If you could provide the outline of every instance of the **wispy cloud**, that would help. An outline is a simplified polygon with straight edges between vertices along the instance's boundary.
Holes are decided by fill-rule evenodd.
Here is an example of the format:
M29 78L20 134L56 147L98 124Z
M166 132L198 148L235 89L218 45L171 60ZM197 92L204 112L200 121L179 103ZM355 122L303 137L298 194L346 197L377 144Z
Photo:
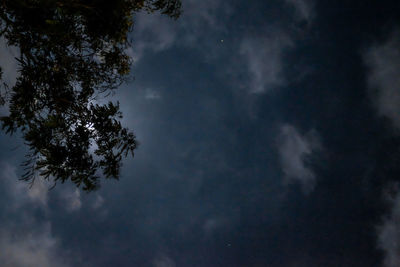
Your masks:
M313 1L309 0L287 0L285 1L295 9L296 17L296 19L297 19L301 21L306 21L309 25L313 19L315 15L314 10L314 5Z
M222 0L206 0L202 1L194 0L183 0L183 6L184 12L182 18L181 31L182 29L182 38L185 43L195 46L202 43L202 39L213 36L217 32L224 32L226 29L226 22L227 18L232 11L230 3Z
M19 180L14 166L5 162L1 162L0 166L2 170L0 173L0 178L3 187L7 189L7 194L2 197L8 202L12 203L7 209L2 211L8 213L7 220L3 220L0 229L0 258L1 266L10 267L34 267L38 266L49 267L65 267L69 266L66 259L61 252L58 239L52 234L51 227L51 222L46 220L38 220L35 215L35 210L48 211L48 185L40 179L37 178L31 189L28 183Z
M247 67L248 75L247 83L244 85L250 93L263 93L285 84L285 80L283 74L283 59L282 57L285 50L292 46L292 42L289 36L282 32L277 32L275 33L271 33L262 38L244 38L240 47L240 53Z
M30 184L19 180L19 177L16 172L16 167L12 165L5 162L0 162L0 166L2 170L0 176L4 186L8 189L8 192L13 199L12 203L14 204L9 207L13 209L17 209L23 206L28 205L32 205L37 206L43 208L47 208L48 194L48 184L41 179L36 179L34 184L30 188Z
M69 266L64 258L60 254L58 244L58 240L52 235L50 222L40 225L35 225L36 229L15 229L2 227L0 230L0 258L1 266L8 267L35 267L39 266L44 267L65 267Z
M375 43L365 50L363 55L365 63L368 69L367 84L371 101L379 116L386 118L399 134L400 129L400 39L399 35L400 31L397 28L382 42ZM388 267L395 267L400 266L400 195L399 184L389 184L384 192L384 196L389 206L391 207L389 213L385 215L381 223L377 228L378 246L384 253L384 261L383 266Z
M285 185L296 183L300 184L304 193L309 193L314 189L316 182L316 176L312 169L308 165L307 161L311 155L321 149L321 144L317 132L312 130L303 135L293 126L286 124L281 127L278 139L278 150L280 158L281 167L284 175L283 180Z
M247 73L240 83L241 87L245 87L248 92L258 94L268 92L276 88L287 85L288 79L285 75L285 54L296 47L296 40L299 38L300 28L294 31L282 25L277 24L264 31L254 36L243 36L239 51L242 61L241 67L244 65ZM297 22L306 22L308 26L316 15L313 7L313 1L309 0L286 0L286 4L290 7L294 9L294 15L293 20Z
M391 207L390 213L385 216L381 224L377 227L378 233L378 246L384 253L384 267L396 267L400 266L400 201L400 197L399 184L391 186L390 185L390 189L385 191L384 196L388 203Z
M8 192L13 200L10 209L16 210L30 206L34 206L42 209L47 210L49 198L49 188L52 186L46 181L40 177L37 177L32 185L31 184L20 180L17 172L17 168L14 166L5 162L0 162L0 166L2 170L0 173L0 177L2 180L5 187L8 188ZM70 212L76 211L80 209L82 205L80 192L78 188L65 186L58 190L58 193L56 197L60 199L65 209Z
M175 45L179 45L190 46L191 48L204 46L208 37L215 32L224 31L225 27L225 19L231 10L226 2L219 0L207 0L203 1L191 0L182 0L183 12L180 18L175 21L165 15L141 13L137 14L134 19L135 23L133 33L133 47L126 52L137 62L148 53L157 53L168 49ZM209 52L209 49L203 49L201 50Z
M82 205L81 201L81 197L79 189L75 188L76 189L67 189L60 192L60 197L65 205L64 206L67 211L72 212L76 211L80 209Z
M175 22L169 18L160 14L156 14L138 13L134 20L135 21L133 35L133 47L128 50L128 54L132 57L134 61L139 61L143 57L145 53L150 52L157 52L165 50L171 47L175 41L177 33L176 25L172 24Z
M365 51L364 56L365 63L369 70L368 81L369 92L373 103L379 115L388 118L393 124L396 129L400 130L400 49L399 51L400 42L399 31L394 31L385 42L373 45Z
M146 88L145 91L145 96L144 94L145 99L152 100L159 99L161 98L161 94L157 90L150 88Z
M171 258L164 254L160 255L153 260L153 266L156 267L175 267L176 265L174 261Z
M94 208L92 209L97 209L101 208L104 204L105 200L104 199L100 194L96 194L96 196L92 206Z
M203 225L203 230L206 237L211 237L214 233L218 231L218 229L222 228L225 226L227 226L227 219L218 217L214 217L206 219Z

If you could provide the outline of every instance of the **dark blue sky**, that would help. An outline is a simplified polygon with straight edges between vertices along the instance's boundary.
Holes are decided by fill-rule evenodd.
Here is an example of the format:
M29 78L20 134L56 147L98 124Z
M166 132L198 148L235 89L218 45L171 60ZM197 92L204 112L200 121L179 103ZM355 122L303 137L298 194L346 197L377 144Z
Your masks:
M176 21L156 14L140 14L135 17L132 48L128 52L135 60L132 72L134 81L121 87L115 96L124 112L124 124L135 131L140 143L134 159L125 160L121 181L103 181L101 189L88 195L65 183L48 192L49 184L38 180L32 188L17 179L21 172L19 165L26 150L19 137L0 136L0 266L13 267L37 266L50 267L86 266L191 267L235 266L300 267L374 266L391 267L400 266L400 53L400 4L395 1L350 1L282 0L263 1L183 0L183 16ZM13 55L16 51L1 44L1 64L8 82L12 83L16 75Z

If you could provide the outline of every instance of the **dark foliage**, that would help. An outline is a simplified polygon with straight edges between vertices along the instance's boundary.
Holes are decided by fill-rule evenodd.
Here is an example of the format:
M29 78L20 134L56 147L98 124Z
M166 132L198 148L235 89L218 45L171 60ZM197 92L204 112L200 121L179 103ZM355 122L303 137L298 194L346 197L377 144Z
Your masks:
M107 96L126 80L130 71L131 61L125 50L131 45L127 37L133 26L133 15L139 11L158 11L176 19L180 13L180 0L8 0L2 0L0 10L0 36L6 40L8 45L18 47L20 52L17 58L19 69L16 84L10 88L4 83L0 92L0 104L9 104L9 115L1 118L2 129L11 134L19 130L30 150L24 163L26 171L22 179L33 182L37 174L46 179L63 182L70 180L85 190L90 191L98 188L100 176L118 179L120 171L122 157L132 154L138 144L133 133L122 127L120 121L122 117L118 103L94 104L98 98Z

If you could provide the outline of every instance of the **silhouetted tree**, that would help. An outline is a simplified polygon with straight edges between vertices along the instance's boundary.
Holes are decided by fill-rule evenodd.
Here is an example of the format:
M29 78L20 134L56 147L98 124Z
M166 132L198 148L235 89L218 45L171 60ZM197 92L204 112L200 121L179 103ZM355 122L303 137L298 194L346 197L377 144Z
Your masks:
M0 118L3 130L10 134L19 130L30 150L23 165L27 169L22 179L34 182L35 177L39 175L46 179L63 182L69 179L84 190L90 191L98 188L100 176L118 179L120 172L122 158L135 150L138 144L133 133L122 127L120 121L122 117L118 103L96 104L94 100L108 95L127 79L131 64L131 60L126 52L130 45L128 34L133 26L133 15L140 11L158 11L176 19L180 14L180 0L2 0L0 4L0 36L6 40L8 45L19 47L19 54L16 59L18 63L18 77L15 85L10 88L4 82L0 93L0 104L9 104L9 115Z

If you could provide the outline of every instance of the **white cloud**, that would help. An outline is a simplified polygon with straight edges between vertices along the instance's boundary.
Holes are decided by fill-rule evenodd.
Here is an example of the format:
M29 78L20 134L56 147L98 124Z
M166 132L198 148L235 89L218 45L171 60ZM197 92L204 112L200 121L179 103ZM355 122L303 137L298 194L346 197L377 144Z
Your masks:
M184 0L182 4L184 11L180 20L182 21L181 28L184 33L183 39L187 42L193 45L199 44L199 39L203 38L206 33L209 37L212 32L225 32L225 27L226 19L232 11L229 3L219 0L206 0L202 1L194 0Z
M395 30L382 42L371 45L363 54L364 61L369 71L367 81L370 98L376 110L379 115L388 119L396 130L400 131L400 43L399 30ZM378 241L378 246L384 253L384 267L395 267L400 266L400 195L399 184L390 184L384 194L391 208L389 213L383 218L382 223L377 227Z
M96 194L96 197L94 201L93 206L94 209L98 209L102 207L105 201L103 197L99 194Z
M364 57L365 62L369 70L368 83L370 96L379 115L390 119L396 129L400 130L400 52L399 48L400 44L399 31L395 31L391 35L385 42L372 46L365 52Z
M206 237L210 237L211 236L219 230L223 228L224 228L228 227L228 223L227 219L223 218L217 218L213 217L215 218L210 218L206 219L203 225L203 230Z
M137 14L134 19L133 40L133 47L126 52L137 62L147 53L154 53L166 50L176 44L183 45L188 45L192 47L204 46L205 40L205 36L218 31L224 31L225 27L223 22L231 10L228 4L220 0L207 0L203 1L193 0L184 0L182 3L183 12L178 20L174 20L164 15L157 13L149 14L145 12ZM209 53L209 49L203 47L203 51Z
M48 197L48 193L49 189L48 184L42 179L37 179L34 183L30 189L28 189L28 195L31 200L38 203L43 206L47 206Z
M146 13L140 13L135 16L134 20L133 41L133 47L128 50L128 54L132 57L134 61L139 61L143 57L145 53L149 51L154 52L158 52L167 49L172 46L176 38L177 32L174 23L175 21L168 17L157 13L150 14Z
M42 225L34 225L38 229L32 230L22 229L0 228L0 258L1 266L8 267L35 267L39 266L44 267L68 267L67 263L59 253L58 242L56 238L52 236L50 223L46 223Z
M244 38L240 47L240 52L248 71L249 78L244 86L247 87L248 91L252 93L263 93L271 90L276 87L284 85L285 81L283 73L283 58L282 58L284 51L292 46L292 41L287 35L281 32L270 33L267 37L259 38Z
M169 257L168 256L163 254L164 255L160 255L153 260L153 266L156 267L175 267L176 265L174 261Z
M183 7L184 11L183 16L184 19L190 20L190 23L198 28L202 27L205 24L214 27L218 27L218 18L217 14L223 3L222 1L218 0L207 0L203 1L191 0L183 0Z
M11 203L3 212L8 213L7 219L2 221L0 228L0 265L6 267L34 267L38 266L49 267L64 267L68 266L65 259L60 252L58 240L52 235L50 221L45 221L41 222L36 220L32 207L33 206L47 211L48 195L48 185L41 179L37 178L31 189L27 182L20 181L14 166L5 162L0 162L0 179L3 185L7 190L4 201Z
M311 22L314 16L314 8L313 4L311 0L286 0L287 3L293 6L296 12L297 19L301 20L306 21L309 23Z
M184 0L182 4L184 12L176 22L164 15L141 13L136 16L133 34L133 47L129 49L128 53L134 60L138 61L147 53L159 52L170 48L175 45L183 45L200 50L205 61L221 56L221 40L226 39L223 46L239 46L239 56L242 62L234 62L239 66L245 65L246 81L235 79L235 83L239 81L239 86L247 88L250 93L261 93L266 92L276 87L284 86L286 82L283 71L284 66L283 57L285 51L294 46L294 36L286 30L274 29L268 31L260 38L246 36L238 43L230 37L226 24L230 15L233 11L232 4L219 0L207 0L203 1L191 0ZM314 16L312 0L286 0L287 4L294 8L296 15L295 19L311 21ZM235 77L242 69L232 70Z
M0 162L0 166L1 168L0 177L13 200L9 208L15 210L17 210L27 205L33 205L47 210L49 195L49 189L51 185L40 177L36 178L32 186L32 188L28 182L22 181L16 172L16 167L4 162ZM78 188L65 186L58 188L58 196L64 205L65 209L70 212L76 211L80 209L82 205L80 192ZM97 199L96 202L100 203L102 199Z
M48 194L48 185L43 179L37 178L31 188L29 183L20 180L16 172L16 167L4 162L0 162L0 166L2 170L0 176L3 182L9 193L13 199L12 204L9 208L17 209L25 205L34 205L43 208L47 208Z
M80 192L78 188L73 189L75 190L68 189L61 191L60 197L64 204L65 209L70 212L76 211L80 209L82 205L81 200Z
M212 233L218 227L219 223L219 221L217 219L213 218L206 220L203 226L203 229L206 235L208 235Z
M237 63L240 67L245 66L247 74L244 78L235 79L236 84L238 81L241 88L246 88L248 92L257 94L271 91L275 88L284 86L288 83L284 73L285 64L284 57L286 53L295 48L296 41L302 34L301 28L295 27L296 31L290 30L284 27L274 26L263 33L253 37L245 36L242 40L239 51L242 61ZM315 16L313 0L286 0L286 4L295 10L295 14L294 21L305 22L309 25ZM237 77L237 70L233 73Z
M160 93L156 90L149 88L148 87L145 91L145 98L151 100L160 99L161 97Z
M400 266L400 192L397 184L394 189L385 192L385 196L391 206L391 210L389 215L385 217L381 225L377 228L378 232L378 247L383 250L384 254L384 267L396 267Z
M279 153L281 166L284 174L284 184L289 185L289 184L298 183L300 184L304 193L308 193L313 190L316 182L316 177L313 171L307 165L307 158L317 151L321 149L321 145L317 134L315 130L310 131L304 135L301 135L295 127L286 124L281 127L278 142L278 151Z

